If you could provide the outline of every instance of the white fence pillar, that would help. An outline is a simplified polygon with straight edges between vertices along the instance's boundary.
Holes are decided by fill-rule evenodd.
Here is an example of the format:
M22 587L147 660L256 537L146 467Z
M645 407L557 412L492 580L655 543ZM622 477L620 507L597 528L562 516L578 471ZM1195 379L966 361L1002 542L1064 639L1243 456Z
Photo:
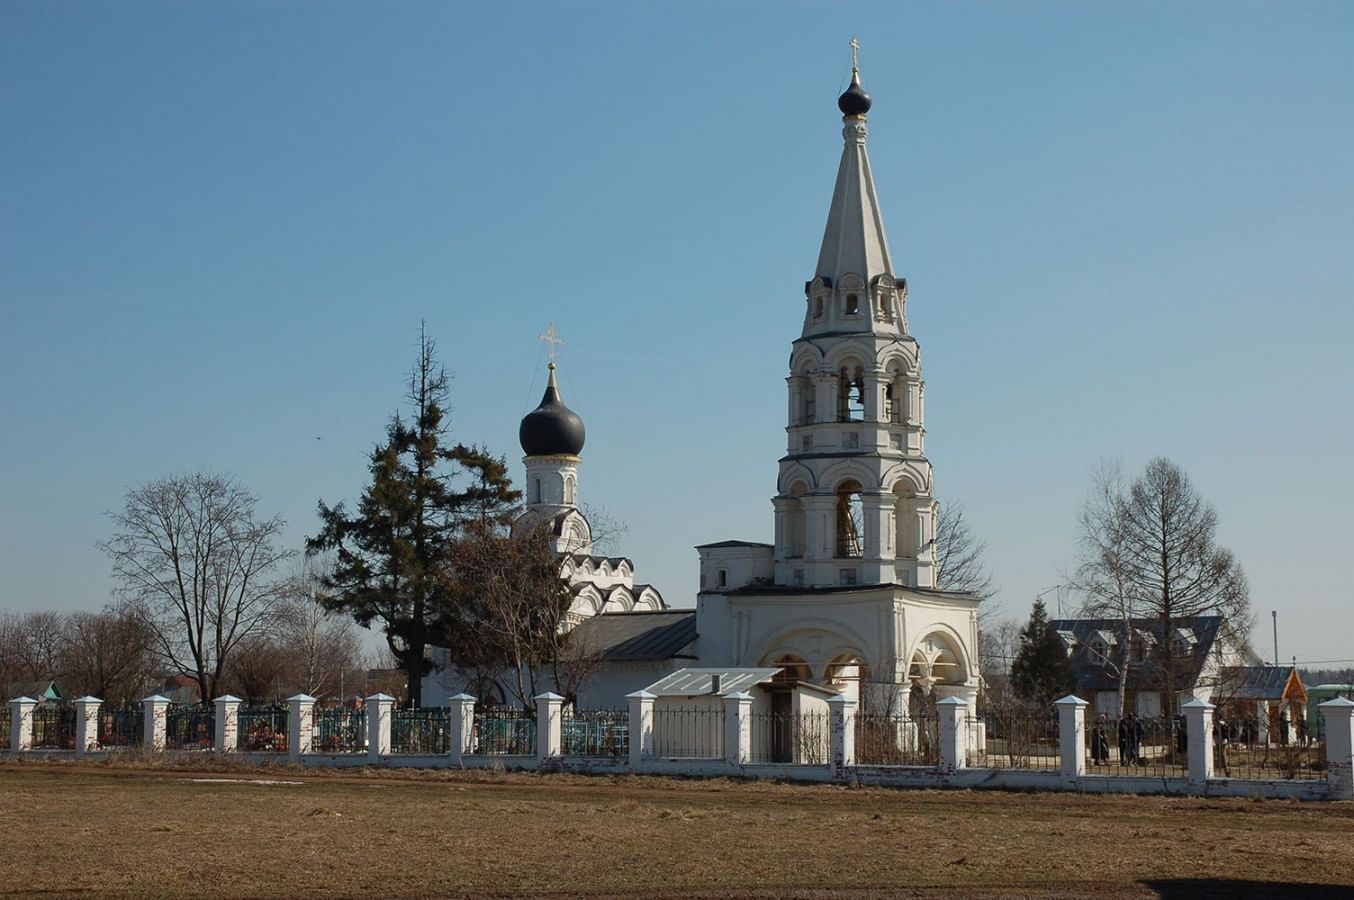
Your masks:
M840 694L828 699L830 735L829 766L832 780L842 780L846 778L848 768L855 766L855 718L857 702Z
M368 732L368 761L372 764L378 764L383 756L389 756L391 749L391 722L394 703L394 698L384 693L376 693L365 700Z
M1088 703L1075 695L1068 695L1054 702L1058 713L1059 733L1060 773L1064 778L1073 779L1085 775L1085 711Z
M749 761L751 745L751 712L752 696L746 692L738 691L724 697L725 727L725 750L726 760L730 765L741 766Z
M635 772L641 771L644 758L653 757L655 745L654 724L654 702L657 696L643 689L626 695L629 713L628 726L629 762L631 770Z
M552 758L556 758L562 755L562 706L564 697L552 692L545 692L534 697L537 710L537 762Z
M967 759L967 718L968 704L963 698L953 696L940 700L937 704L941 767L951 770L956 770L966 767Z
M1186 738L1188 757L1188 779L1191 786L1201 790L1206 787L1207 782L1213 775L1213 729L1214 707L1211 703L1196 698L1182 704L1180 708L1186 719Z
M462 766L464 756L474 751L474 712L475 698L465 693L460 693L449 698L450 757L453 765Z
M36 700L27 696L23 696L9 700L11 719L11 733L9 746L11 751L27 751L32 749L33 729L33 712L37 704Z
M143 699L144 718L143 729L143 746L147 752L161 752L165 751L168 708L171 702L168 698L157 694Z
M288 698L289 708L288 731L288 758L294 761L299 760L301 756L312 752L314 732L314 706L317 698L301 693Z
M215 728L214 749L220 753L235 752L238 748L239 726L239 710L242 700L229 694L214 698L215 712Z
M81 756L98 748L98 716L103 700L90 696L85 696L74 701L75 715L75 754Z
M1339 697L1320 704L1318 708L1324 719L1328 778L1332 799L1354 800L1354 702L1344 697Z

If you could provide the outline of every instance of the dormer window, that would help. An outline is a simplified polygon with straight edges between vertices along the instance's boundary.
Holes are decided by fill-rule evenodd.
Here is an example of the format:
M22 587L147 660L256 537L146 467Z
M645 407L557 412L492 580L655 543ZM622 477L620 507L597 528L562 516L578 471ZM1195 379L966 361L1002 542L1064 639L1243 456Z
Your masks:
M854 316L859 315L860 309L859 298L857 294L847 294L845 308L845 315L850 316Z
M1090 644L1091 657L1093 662L1098 663L1102 663L1107 659L1108 651L1108 646L1103 640L1096 638Z

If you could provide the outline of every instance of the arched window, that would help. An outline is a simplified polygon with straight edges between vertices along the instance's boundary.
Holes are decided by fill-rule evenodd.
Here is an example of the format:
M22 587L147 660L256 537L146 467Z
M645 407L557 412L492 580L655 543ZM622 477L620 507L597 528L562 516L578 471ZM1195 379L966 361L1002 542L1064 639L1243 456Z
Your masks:
M853 369L843 367L838 373L838 421L865 421L865 384L863 368L858 366Z
M846 296L845 313L848 316L854 316L859 315L860 311L859 297L854 292Z
M861 495L862 488L858 481L850 480L841 483L837 488L836 525L836 557L841 558L857 558L863 556L864 519Z
M889 299L887 292L881 291L878 300L878 317L884 321L892 321Z
M727 571L724 569L719 569L717 577L717 583L719 587L723 587L727 586Z
M540 478L535 478L533 486L533 503L542 503L542 483Z
M566 503L570 504L574 503L575 485L574 479L571 476L570 478L566 478L564 487L565 501Z
M822 296L818 296L813 299L813 318L818 319L822 318L824 313L824 301Z

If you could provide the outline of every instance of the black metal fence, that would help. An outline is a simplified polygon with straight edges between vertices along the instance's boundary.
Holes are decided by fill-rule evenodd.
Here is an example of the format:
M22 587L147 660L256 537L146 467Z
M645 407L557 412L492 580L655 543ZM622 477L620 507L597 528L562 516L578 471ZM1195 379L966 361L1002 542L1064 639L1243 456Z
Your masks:
M1301 742L1254 741L1247 743L1215 736L1213 777L1252 780L1323 780L1328 777L1325 741L1310 740Z
M1188 738L1186 724L1182 717L1140 718L1134 715L1115 719L1101 713L1087 722L1085 739L1086 771L1090 774L1165 777L1185 777L1188 773Z
M567 715L562 719L562 752L564 756L624 758L629 752L629 716L627 710L591 710Z
M8 704L5 704L3 708L0 708L0 749L9 749L11 736L11 719Z
M750 761L757 763L773 763L823 765L828 761L830 729L827 713L755 713L750 716Z
M100 748L108 750L127 749L141 746L144 739L144 708L139 706L116 709L101 708L98 716L97 739Z
M165 748L172 750L190 750L209 751L214 749L216 710L198 705L174 705L169 707L166 718Z
M990 708L982 711L977 720L971 720L967 731L969 739L968 765L976 767L1001 768L1041 771L1060 770L1060 757L1057 714L1053 712L1017 707L1006 708Z
M473 752L481 754L504 755L534 755L536 751L536 717L533 711L511 709L485 709L475 714L473 741Z
M697 707L670 707L666 706L655 706L653 713L654 752L656 756L672 758L723 758L725 754L725 717L723 708Z
M934 714L911 716L870 713L863 713L856 717L855 738L856 762L862 765L934 766L940 764L939 729L938 717Z
M287 748L289 712L285 706L243 707L238 712L238 750L248 752L285 752Z
M32 715L32 749L73 750L75 745L75 707L66 704L44 703L34 707Z
M357 753L367 751L367 722L364 708L345 705L341 706L319 707L314 708L314 731L312 739L313 752L332 753Z
M428 755L449 753L451 746L450 709L442 707L426 707L393 710L391 721L391 753Z

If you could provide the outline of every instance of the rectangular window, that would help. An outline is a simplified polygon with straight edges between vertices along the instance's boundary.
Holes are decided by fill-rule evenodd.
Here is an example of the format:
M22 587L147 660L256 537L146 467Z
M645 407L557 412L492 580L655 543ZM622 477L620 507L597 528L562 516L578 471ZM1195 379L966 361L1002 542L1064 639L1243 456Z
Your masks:
M802 450L805 452L810 452L813 448L813 439L812 435L804 435L802 438Z
M856 570L852 569L839 569L839 585L844 586L853 586L857 584L857 577Z
M859 449L859 433L855 432L844 432L842 436L842 445L844 449Z
M801 568L794 568L792 575L792 583L797 586L802 586L804 582L804 570Z

